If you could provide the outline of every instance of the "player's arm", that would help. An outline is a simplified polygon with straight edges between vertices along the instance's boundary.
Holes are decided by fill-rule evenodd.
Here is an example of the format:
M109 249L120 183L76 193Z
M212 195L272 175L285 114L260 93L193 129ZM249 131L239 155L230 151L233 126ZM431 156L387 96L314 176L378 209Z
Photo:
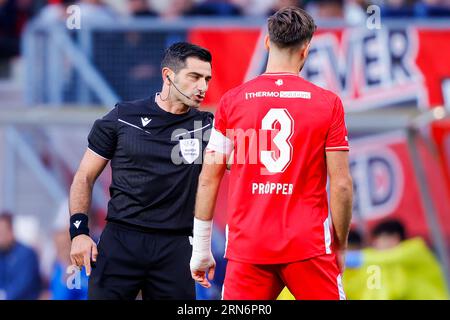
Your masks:
M227 165L227 161L233 149L233 142L227 135L227 109L229 105L229 98L227 93L222 98L216 111L213 125L206 150L202 169L199 179L196 198L193 234L193 249L190 264L191 274L194 280L198 282L204 287L209 288L211 285L208 280L207 275L211 280L214 276L215 262L211 250L212 221L214 212L215 205L220 183Z
M334 151L330 152L326 152L326 158L329 178L330 200L331 213L338 249L342 251L346 250L348 236L352 215L352 203L353 185L349 167L348 152L346 151Z
M215 263L211 250L212 220L216 201L220 184L227 165L227 155L212 150L208 150L205 154L204 163L199 179L196 199L194 225L194 229L193 252L190 264L192 277L204 287L209 288L211 285L207 278L214 279Z
M337 244L339 264L342 273L345 264L344 259L344 254L347 247L347 241L352 213L352 201L353 185L349 167L348 153L349 149L348 138L348 132L345 123L345 117L344 108L341 99L335 95L327 95L332 106L332 111L330 125L325 144L326 158L329 178L330 200L331 213L334 230L335 243Z
M227 165L226 155L215 151L208 150L205 154L204 163L199 179L196 199L195 212L195 218L206 221L212 220L213 217L215 204L220 184Z
M98 254L97 248L95 242L90 238L87 223L87 213L90 207L94 183L105 167L108 161L93 152L88 148L82 159L79 167L74 177L70 190L69 205L69 209L71 216L71 231L72 243L70 257L72 263L80 267L85 266L87 275L91 272L90 258L95 262Z

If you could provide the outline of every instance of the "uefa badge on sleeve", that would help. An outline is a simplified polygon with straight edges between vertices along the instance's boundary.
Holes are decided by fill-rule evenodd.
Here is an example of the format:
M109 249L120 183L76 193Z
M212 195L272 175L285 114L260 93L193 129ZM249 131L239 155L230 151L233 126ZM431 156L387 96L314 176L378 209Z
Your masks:
M182 157L190 164L191 164L199 157L200 153L200 147L199 140L197 139L183 139L179 141L181 153Z

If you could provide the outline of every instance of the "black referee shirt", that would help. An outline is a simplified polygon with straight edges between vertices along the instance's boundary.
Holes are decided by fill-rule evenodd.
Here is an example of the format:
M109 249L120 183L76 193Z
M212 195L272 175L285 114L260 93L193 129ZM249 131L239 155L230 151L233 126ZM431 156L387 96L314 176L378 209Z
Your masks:
M107 220L135 226L140 228L164 230L185 231L189 235L192 231L195 198L203 155L213 124L213 114L192 108L186 114L173 114L165 111L157 105L154 98L118 103L113 110L101 119L96 120L88 137L89 149L105 159L111 160L112 178L110 189L111 198L108 204Z

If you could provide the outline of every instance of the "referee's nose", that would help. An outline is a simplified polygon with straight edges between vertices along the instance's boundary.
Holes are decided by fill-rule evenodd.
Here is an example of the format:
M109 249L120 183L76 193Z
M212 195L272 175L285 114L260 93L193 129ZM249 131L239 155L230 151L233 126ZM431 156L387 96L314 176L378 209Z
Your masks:
M205 77L203 77L199 80L197 88L202 94L206 93L206 92L208 88L208 83Z

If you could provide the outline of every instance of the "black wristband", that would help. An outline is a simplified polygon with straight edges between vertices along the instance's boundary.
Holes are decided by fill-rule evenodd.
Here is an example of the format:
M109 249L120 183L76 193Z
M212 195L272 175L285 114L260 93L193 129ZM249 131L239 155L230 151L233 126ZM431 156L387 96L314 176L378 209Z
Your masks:
M87 214L81 213L77 213L70 216L70 234L71 240L75 237L82 234L89 235L88 221L88 217Z

